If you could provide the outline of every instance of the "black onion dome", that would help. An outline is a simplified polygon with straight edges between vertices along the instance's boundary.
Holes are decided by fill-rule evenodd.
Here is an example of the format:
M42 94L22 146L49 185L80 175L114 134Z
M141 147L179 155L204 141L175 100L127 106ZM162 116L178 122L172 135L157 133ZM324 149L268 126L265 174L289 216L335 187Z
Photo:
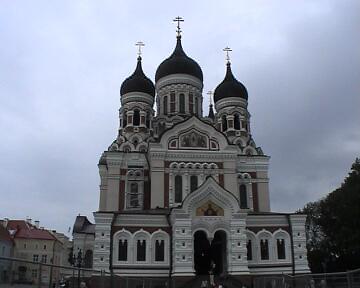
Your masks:
M223 81L219 84L215 90L214 95L214 102L216 102L220 100L221 99L229 97L239 97L247 100L248 99L248 95L246 87L236 79L232 73L231 68L230 62L228 62L227 65L226 75Z
M120 94L123 95L130 92L141 92L149 94L154 97L155 95L155 88L153 82L148 78L147 78L142 69L141 61L141 57L139 56L137 60L137 65L135 70L134 73L123 82L120 89Z
M182 47L181 42L181 36L177 36L177 43L174 51L171 56L163 61L159 66L156 72L155 81L157 82L161 78L173 74L187 74L195 77L203 81L203 74L201 69L198 63L186 55Z

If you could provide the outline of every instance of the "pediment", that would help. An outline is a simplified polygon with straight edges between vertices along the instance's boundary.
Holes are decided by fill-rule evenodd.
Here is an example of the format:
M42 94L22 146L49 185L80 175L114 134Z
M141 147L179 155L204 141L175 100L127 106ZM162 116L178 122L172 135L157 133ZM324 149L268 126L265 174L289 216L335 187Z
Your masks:
M186 196L183 202L181 207L173 209L190 215L197 216L221 216L230 217L230 215L236 213L240 211L238 201L234 195L230 192L226 190L218 184L214 178L208 177L206 181L196 190Z
M160 145L165 149L172 150L211 150L213 151L222 150L229 146L228 140L225 135L215 129L214 127L207 123L194 116L184 121L176 124L174 126L163 133L159 141Z

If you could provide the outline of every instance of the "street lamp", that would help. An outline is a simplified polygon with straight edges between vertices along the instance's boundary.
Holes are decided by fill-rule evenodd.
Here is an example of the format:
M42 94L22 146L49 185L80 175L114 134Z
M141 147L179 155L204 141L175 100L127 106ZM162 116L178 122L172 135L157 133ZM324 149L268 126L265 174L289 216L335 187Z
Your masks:
M73 265L78 268L78 277L77 281L78 283L77 287L80 288L80 269L82 265L83 259L82 254L82 250L80 249L77 256L74 253L73 257L74 261Z

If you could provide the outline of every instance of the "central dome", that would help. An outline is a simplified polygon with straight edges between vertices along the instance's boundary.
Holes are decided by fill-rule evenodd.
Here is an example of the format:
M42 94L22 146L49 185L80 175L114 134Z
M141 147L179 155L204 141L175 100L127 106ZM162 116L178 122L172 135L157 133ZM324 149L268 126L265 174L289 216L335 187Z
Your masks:
M195 77L202 81L203 81L203 74L201 69L198 63L186 55L182 47L181 42L181 36L177 36L177 43L174 51L171 56L162 62L159 66L156 72L155 79L156 82L163 77L173 74L187 74Z

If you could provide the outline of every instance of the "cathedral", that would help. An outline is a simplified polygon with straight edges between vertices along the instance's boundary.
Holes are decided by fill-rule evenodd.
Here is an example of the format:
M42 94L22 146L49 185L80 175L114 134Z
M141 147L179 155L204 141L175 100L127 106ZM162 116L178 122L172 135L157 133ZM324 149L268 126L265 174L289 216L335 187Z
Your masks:
M197 62L188 56L183 49L181 35L178 30L175 48L171 55L157 67L154 84L143 72L141 52L137 58L136 69L122 84L120 90L119 128L117 137L101 156L98 164L100 177L100 192L99 209L94 214L96 225L95 230L94 269L109 271L120 276L153 277L187 277L208 274L210 270L216 275L228 275L249 279L263 275L308 273L305 231L305 216L300 214L277 213L270 210L268 169L270 159L256 143L252 135L247 89L233 74L229 58L226 64L224 77L211 95L214 105L210 104L208 113L203 113L203 71Z

